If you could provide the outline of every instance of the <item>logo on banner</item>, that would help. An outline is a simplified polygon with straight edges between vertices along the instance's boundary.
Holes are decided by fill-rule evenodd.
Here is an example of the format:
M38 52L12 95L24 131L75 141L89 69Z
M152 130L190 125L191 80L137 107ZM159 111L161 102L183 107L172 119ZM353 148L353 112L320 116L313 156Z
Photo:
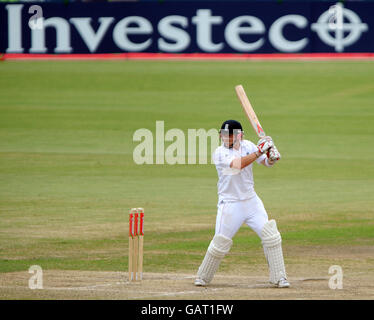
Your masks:
M353 11L343 7L343 5L339 3L322 14L316 22L311 25L311 29L316 32L321 40L328 45L334 47L335 51L340 52L344 51L344 48L353 44L360 38L362 33L368 30L368 25L362 22L359 16Z

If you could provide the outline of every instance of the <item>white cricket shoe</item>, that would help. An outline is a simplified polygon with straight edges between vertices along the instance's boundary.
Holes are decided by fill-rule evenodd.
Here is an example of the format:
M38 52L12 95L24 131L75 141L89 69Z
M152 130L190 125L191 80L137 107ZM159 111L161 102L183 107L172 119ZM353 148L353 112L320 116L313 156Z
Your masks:
M202 279L198 278L194 281L194 285L197 286L205 286L206 284L206 282Z
M290 283L286 280L288 279L282 277L278 282L276 285L278 288L286 288L290 287Z

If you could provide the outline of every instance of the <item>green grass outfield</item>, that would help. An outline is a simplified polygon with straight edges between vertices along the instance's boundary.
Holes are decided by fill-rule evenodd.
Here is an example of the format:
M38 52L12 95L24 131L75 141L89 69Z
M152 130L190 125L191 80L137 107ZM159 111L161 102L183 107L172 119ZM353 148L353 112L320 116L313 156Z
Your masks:
M271 217L276 219L283 238L286 251L291 252L293 248L342 248L374 245L374 64L370 62L217 62L66 61L0 62L0 272L21 271L36 263L46 269L127 271L128 210L135 205L146 209L145 233L145 272L196 272L214 231L216 208L216 173L214 165L135 165L132 158L133 149L137 144L132 141L132 135L138 128L148 128L154 132L156 119L165 121L165 130L179 128L186 132L188 128L218 128L224 119L235 118L244 123L247 139L257 140L245 117L234 92L234 85L243 84L264 128L273 138L284 158L272 169L254 165L256 189ZM259 239L249 228L243 227L235 237L231 254L225 259L221 270L244 267L248 264L265 263ZM286 264L298 263L297 256L287 255Z

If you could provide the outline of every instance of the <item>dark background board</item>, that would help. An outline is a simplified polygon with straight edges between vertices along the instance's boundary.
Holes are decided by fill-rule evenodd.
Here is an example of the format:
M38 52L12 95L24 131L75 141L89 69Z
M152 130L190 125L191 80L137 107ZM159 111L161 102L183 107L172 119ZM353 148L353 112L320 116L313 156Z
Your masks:
M17 314L22 307L29 308L41 308L44 312L38 317L42 319L46 318L57 310L61 316L69 316L72 312L87 316L103 316L116 313L120 314L125 311L126 318L141 319L194 319L198 318L211 319L237 319L248 314L248 308L252 309L252 314L260 314L262 309L267 308L267 314L277 316L280 308L287 308L287 317L295 318L299 318L306 308L311 316L318 316L322 314L326 316L342 316L347 312L355 308L360 308L360 310L370 309L373 305L373 301L326 301L322 300L312 301L260 301L256 300L252 301L246 301L238 300L232 301L218 300L214 301L208 300L181 301L171 300L160 301L150 300L143 301L1 301L0 304L3 310L8 310L13 314ZM151 308L174 308L175 311L172 317L161 312L158 314L144 314ZM231 314L220 312L210 312L217 309L219 305L227 305L232 306L232 310ZM196 312L196 310L209 310L206 312Z
M344 2L344 13L349 9L357 16L359 22L353 25L348 15L344 14L344 31L341 50L336 45L338 40L334 32L326 32L334 44L327 44L312 28L322 14L336 3L324 1L319 2L313 1L297 2L293 1L271 2L213 2L209 1L201 2L158 2L86 3L26 3L0 4L0 52L17 53L116 53L132 51L119 47L116 43L113 36L113 31L116 26L123 19L130 16L139 16L145 18L152 26L152 32L147 34L129 35L128 39L134 43L140 43L150 40L150 45L143 49L133 51L138 52L165 52L159 45L160 38L172 44L176 42L164 37L170 34L171 28L167 29L162 36L159 31L159 22L166 17L176 15L185 17L186 26L175 25L183 35L191 40L184 48L166 51L172 53L270 53L289 52L293 53L328 52L374 52L374 2ZM28 24L29 19L33 14L28 13L29 9L34 4L39 5L43 11L44 19L55 18L65 19L69 30L71 50L59 52L55 50L56 46L56 31L54 27L45 28L46 45L47 51L41 52L30 51L31 45L31 30ZM225 37L225 29L230 21L235 18L246 15L255 17L263 23L265 31L261 34L240 35L241 42L252 43L263 38L263 43L256 49L248 51L240 50L230 45ZM92 32L96 33L100 25L99 17L113 17L114 19L106 31L101 41L95 50L91 52L74 25L68 19L75 18L91 18L91 24ZM288 15L298 15L304 22L303 27L298 27L291 23L285 25L282 33L284 38L289 41L297 41L306 38L307 44L300 49L288 51L277 46L270 40L269 34L271 28L278 19ZM215 44L222 43L221 47L215 50L208 51L199 43L197 35L197 26L193 22L193 18L199 10L210 10L212 16L222 16L222 23L211 25L211 42ZM12 6L22 6L20 25L21 24L22 50L8 50L10 38L15 37L15 27L17 23L14 19L9 22L8 15ZM358 24L365 27L365 31L359 31L356 39L347 46L346 41L351 31L345 30L350 27L357 28ZM241 27L249 27L247 23Z

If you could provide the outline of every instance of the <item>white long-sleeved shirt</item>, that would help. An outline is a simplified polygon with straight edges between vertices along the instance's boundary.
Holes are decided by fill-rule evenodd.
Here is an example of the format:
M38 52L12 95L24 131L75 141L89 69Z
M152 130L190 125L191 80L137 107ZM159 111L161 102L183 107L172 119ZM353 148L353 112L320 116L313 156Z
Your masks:
M222 145L216 149L213 155L213 159L218 173L218 181L217 185L218 189L218 204L222 201L239 201L249 199L255 195L254 186L254 182L252 168L253 163L240 170L230 167L231 162L236 158L243 157L259 150L257 146L249 140L241 140L239 150L232 148L227 148ZM266 157L265 153L255 160L257 163L261 163Z

